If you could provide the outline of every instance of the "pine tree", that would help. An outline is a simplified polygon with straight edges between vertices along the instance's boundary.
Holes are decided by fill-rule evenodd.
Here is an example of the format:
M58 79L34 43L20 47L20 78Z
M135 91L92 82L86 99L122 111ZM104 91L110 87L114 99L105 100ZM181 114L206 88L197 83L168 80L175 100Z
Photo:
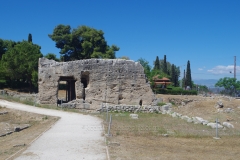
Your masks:
M167 66L166 55L164 55L163 69L163 72L167 74L168 74Z
M187 65L186 78L186 84L185 82L186 86L190 86L188 87L192 88L192 84L191 71L190 66L190 62L188 59Z
M156 70L160 70L160 68L159 57L157 56L155 61L154 64L154 69Z
M29 33L28 38L28 42L32 42L32 37L31 33Z

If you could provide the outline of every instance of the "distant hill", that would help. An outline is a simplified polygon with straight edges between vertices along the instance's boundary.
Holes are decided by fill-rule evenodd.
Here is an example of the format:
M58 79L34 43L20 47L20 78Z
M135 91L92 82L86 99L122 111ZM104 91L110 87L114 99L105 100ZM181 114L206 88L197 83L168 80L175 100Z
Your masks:
M214 87L218 80L219 79L194 79L193 82L194 80L194 84L204 85L208 87Z

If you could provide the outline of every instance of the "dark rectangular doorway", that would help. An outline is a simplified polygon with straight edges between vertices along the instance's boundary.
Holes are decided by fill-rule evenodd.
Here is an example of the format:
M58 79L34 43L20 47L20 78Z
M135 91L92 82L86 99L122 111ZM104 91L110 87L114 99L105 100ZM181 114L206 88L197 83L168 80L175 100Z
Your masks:
M59 82L58 86L62 86L60 87L58 87L58 98L59 99L63 97L64 97L63 100L64 102L68 102L76 99L75 83L76 81L73 76L61 76L59 80ZM65 96L62 95L62 92L64 92L65 90ZM60 95L62 96L60 97L59 97ZM61 94L60 93L61 91Z

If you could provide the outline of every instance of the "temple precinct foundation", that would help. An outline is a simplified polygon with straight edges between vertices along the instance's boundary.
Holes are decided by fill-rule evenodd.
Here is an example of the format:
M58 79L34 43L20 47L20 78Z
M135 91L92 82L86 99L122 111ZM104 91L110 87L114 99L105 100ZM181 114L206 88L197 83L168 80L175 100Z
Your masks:
M65 82L66 86L66 99L62 102L67 103L77 103L80 109L87 106L88 109L96 109L103 103L113 104L140 105L151 105L154 99L154 95L150 87L149 83L147 83L143 68L140 63L131 60L115 59L91 59L63 62L58 62L44 58L40 58L39 61L38 81L39 89L39 103L44 104L56 104L61 100L58 96L60 82Z

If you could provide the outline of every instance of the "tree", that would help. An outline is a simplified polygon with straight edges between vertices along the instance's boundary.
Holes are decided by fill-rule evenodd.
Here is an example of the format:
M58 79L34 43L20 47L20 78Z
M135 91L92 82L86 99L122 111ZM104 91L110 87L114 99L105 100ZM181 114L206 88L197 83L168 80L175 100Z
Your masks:
M160 66L159 57L157 56L155 61L154 64L154 69L156 70L160 70Z
M151 69L151 65L150 67L149 62L142 58L138 59L137 62L138 62L143 66L145 75L146 75L148 79L150 79Z
M1 60L3 53L4 55L7 51L8 50L12 48L17 44L20 42L8 41L10 40L4 40L0 39L0 60Z
M69 25L65 25L59 24L53 31L53 33L48 35L52 40L56 42L56 47L60 49L61 49L60 54L64 55L63 56L64 61L79 60L79 59L100 58L115 58L115 52L119 50L119 49L116 45L108 46L106 41L104 37L104 32L101 30L96 30L96 29L85 26L81 26L76 29L71 30L71 28Z
M32 36L29 32L28 38L28 42L31 42L32 44Z
M162 71L167 74L169 75L168 72L167 66L166 55L164 55L163 68L163 70Z
M224 87L225 91L231 95L234 93L235 93L236 90L240 90L240 81L236 81L238 80L235 78L223 77L225 78L220 78L219 81L214 85L217 87Z
M4 44L4 40L0 39L0 61L2 56L6 51L6 48Z
M190 62L188 59L187 65L186 76L185 83L185 87L190 86L188 87L192 88L192 84L191 71L190 66Z
M174 64L172 64L171 69L171 82L174 83L175 79L175 68ZM174 86L175 86L175 85L174 84Z
M22 41L17 44L12 48L11 48L4 54L2 58L1 65L2 69L4 69L5 77L9 80L13 82L14 81L21 81L25 82L26 81L29 85L30 89L32 89L32 84L37 84L37 80L38 79L34 78L36 80L35 82L31 81L33 80L33 75L36 77L36 73L34 73L38 71L38 59L43 56L42 55L40 51L41 47L35 44L30 43L27 41Z
M174 87L180 86L179 85L178 79L180 75L180 71L179 67L177 67L173 64L172 63L171 70L171 82L172 82Z
M182 88L186 88L186 73L184 68L184 75L182 81Z
M44 57L50 60L54 60L58 62L60 61L56 56L56 55L52 53L49 53L44 56Z

